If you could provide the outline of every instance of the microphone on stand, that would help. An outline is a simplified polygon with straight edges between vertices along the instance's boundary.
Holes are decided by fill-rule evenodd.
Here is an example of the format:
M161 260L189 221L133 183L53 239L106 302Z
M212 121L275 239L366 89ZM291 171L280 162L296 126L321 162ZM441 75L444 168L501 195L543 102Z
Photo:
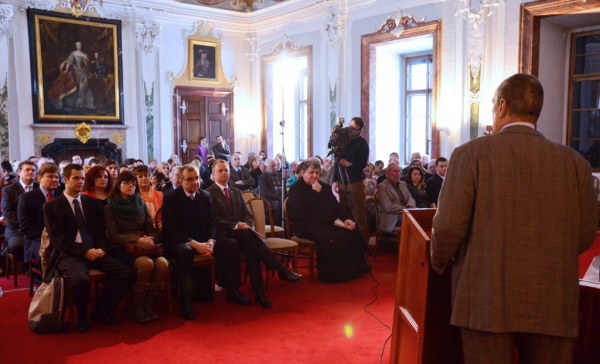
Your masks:
M285 120L281 120L279 124L281 127L285 127Z

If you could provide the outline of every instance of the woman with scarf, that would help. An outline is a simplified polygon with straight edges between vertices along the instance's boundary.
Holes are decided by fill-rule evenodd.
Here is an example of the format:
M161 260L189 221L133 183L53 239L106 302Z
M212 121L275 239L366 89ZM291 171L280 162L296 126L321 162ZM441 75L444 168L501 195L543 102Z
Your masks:
M151 215L141 196L135 193L137 182L136 176L132 173L127 171L119 174L110 193L104 210L110 248L110 254L135 270L137 274L137 280L132 288L131 295L132 317L136 322L145 323L160 318L153 308L161 291L165 286L169 266L167 261L155 247L157 236Z

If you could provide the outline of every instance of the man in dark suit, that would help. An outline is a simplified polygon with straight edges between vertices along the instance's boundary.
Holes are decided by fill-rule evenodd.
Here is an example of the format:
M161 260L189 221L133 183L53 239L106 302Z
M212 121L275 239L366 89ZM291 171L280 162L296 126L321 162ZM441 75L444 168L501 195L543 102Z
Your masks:
M448 165L448 161L445 157L440 157L435 160L436 168L436 172L426 183L426 192L430 202L438 205L438 199L446 173L446 170Z
M237 241L224 237L217 238L217 230L213 208L213 203L209 193L199 190L200 184L199 172L194 165L188 164L180 168L179 175L181 185L169 196L164 199L163 210L163 233L162 237L168 257L176 259L175 274L181 287L180 304L180 309L182 317L189 320L197 319L192 306L192 298L194 294L193 273L193 262L195 254L215 256L218 275L219 285L227 289L227 301L243 305L249 305L250 301L240 293L239 288L241 284L240 255L240 248Z
M265 264L268 269L276 270L281 279L288 282L294 282L300 280L302 276L290 270L277 260L259 237L250 229L253 224L253 219L241 195L241 191L232 187L228 187L227 182L230 178L228 164L222 160L218 160L213 164L212 175L215 183L206 190L212 195L217 226L219 235L234 239L238 242L246 260L246 264L250 278L252 287L256 294L256 302L265 308L271 308L271 303L265 295L263 286L261 262Z
M18 261L25 262L24 257L23 234L20 229L18 213L18 204L19 198L23 193L31 191L38 186L34 183L36 168L35 163L29 160L25 160L20 163L18 167L17 174L19 178L18 181L3 188L2 198L1 202L2 214L5 218L7 222L5 233L5 238L9 247L10 251Z
M229 161L230 156L231 152L229 148L226 144L222 136L218 135L216 138L217 143L212 147L212 151L215 159L221 159Z
M85 333L89 328L87 313L90 286L88 268L98 269L108 275L107 282L90 315L90 319L106 324L118 324L119 322L114 316L113 311L122 297L137 278L136 272L114 258L106 255L107 245L103 209L100 201L92 197L80 194L83 188L85 177L82 165L70 164L64 168L63 175L65 182L65 192L61 195L44 204L45 226L48 232L51 246L53 247L52 260L58 259L58 269L70 282L73 301L77 309L77 322L76 331Z
M42 207L45 203L62 194L62 190L59 189L60 173L59 167L54 164L46 163L39 169L38 174L39 188L21 195L19 199L18 210L19 225L24 236L24 261L27 262L34 258L38 263L41 263L39 251L41 243L41 237L44 227L44 215Z
M579 153L568 146L551 142L535 129L543 105L543 87L533 75L516 74L503 81L493 96L493 135L475 139L453 150L450 166L440 194L439 206L433 221L431 252L431 268L440 274L451 268L452 282L452 314L450 323L461 329L465 363L511 363L516 349L519 363L572 363L574 338L578 335L579 286L578 282L579 254L588 249L597 236L598 210L590 165ZM561 173L556 173L556 166L561 166Z
M275 225L280 226L282 221L281 204L280 200L281 198L281 184L278 179L277 174L277 164L275 160L271 158L266 158L263 163L267 169L260 176L258 180L259 190L259 195L268 201L274 213Z
M232 187L242 190L249 190L254 188L255 182L254 178L250 174L249 170L241 165L241 155L238 151L231 156L229 179L228 184ZM214 165L213 168L214 171Z

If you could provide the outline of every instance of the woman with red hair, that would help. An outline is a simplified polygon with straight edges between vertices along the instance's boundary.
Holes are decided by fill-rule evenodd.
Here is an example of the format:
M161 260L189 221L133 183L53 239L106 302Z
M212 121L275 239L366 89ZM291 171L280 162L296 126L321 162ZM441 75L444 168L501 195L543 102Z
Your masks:
M106 169L106 168L100 165L96 165L88 170L85 175L85 180L82 194L86 195L105 201L112 187L112 178Z

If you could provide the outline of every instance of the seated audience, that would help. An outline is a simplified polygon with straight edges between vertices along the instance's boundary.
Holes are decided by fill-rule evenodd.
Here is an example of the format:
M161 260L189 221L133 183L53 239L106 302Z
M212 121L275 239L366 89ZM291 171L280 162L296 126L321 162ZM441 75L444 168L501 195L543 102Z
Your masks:
M81 165L83 164L83 162L80 156L78 155L74 155L73 154L71 163Z
M18 215L20 228L23 234L24 258L24 262L30 262L33 258L40 266L41 262L39 251L41 243L41 237L44 227L44 216L42 207L47 202L60 195L63 191L59 189L60 172L59 167L53 164L46 164L42 165L38 173L38 179L40 186L32 191L22 194L19 199L18 210ZM34 277L39 282L41 282L41 277Z
M258 188L258 181L260 176L264 171L266 169L260 157L256 156L249 160L249 162L251 167L250 172L250 174L255 181L254 189L257 190Z
M250 171L241 165L241 154L238 152L236 152L231 155L230 165L229 182L228 182L230 186L237 188L241 190L249 190L254 188L255 182L254 178L250 175Z
M89 327L87 311L90 287L88 268L97 269L107 274L108 278L105 282L102 292L90 314L90 318L95 321L110 325L119 324L114 315L114 310L121 298L127 291L136 278L135 272L114 258L106 255L107 247L104 215L100 201L89 196L81 195L85 177L82 166L75 164L69 164L64 170L65 192L61 195L44 204L45 226L48 232L50 243L53 248L51 260L58 259L58 270L69 280L72 299L77 311L77 319L76 330L80 332L87 332Z
M435 162L436 164L436 159L431 159L427 165L426 171L424 175L424 181L426 182L436 173L436 169Z
M169 180L164 186L161 191L163 194L163 198L171 194L180 186L180 182L178 179L179 170L181 167L179 166L175 166L171 171L169 175Z
M251 160L256 157L257 157L257 153L250 151L247 156L247 161L244 165L244 167L250 171L251 171L254 169L251 165Z
M109 195L104 211L110 249L109 254L137 272L137 279L132 287L130 299L132 317L136 322L145 323L158 319L159 315L155 312L154 307L160 293L164 289L169 268L167 260L160 254L147 255L143 252L152 249L157 242L157 235L150 212L139 194L135 193L137 182L136 176L130 172L125 172L119 175Z
M373 174L375 169L374 164L368 163L364 170L365 179L364 181L365 189L366 203L367 221L371 232L375 231L376 225L376 210L375 206L374 197L377 187L376 181L374 179Z
M142 166L135 169L134 173L137 179L138 190L141 197L148 209L150 213L151 218L154 219L157 212L163 204L163 196L162 192L156 190L152 187L151 182L151 176L149 170L147 166Z
M96 165L88 170L85 175L85 180L82 194L90 196L101 200L105 203L112 186L112 178L108 172L104 167L100 165Z
M5 179L7 181L12 181L17 177L15 173L13 172L13 168L10 162L8 161L3 161L1 164L1 168L4 173Z
M176 260L175 274L180 286L180 311L183 318L193 321L197 317L192 305L192 299L200 294L194 286L198 279L193 273L193 262L195 254L215 256L219 285L225 288L227 292L227 300L242 305L249 305L250 301L239 292L241 282L240 256L241 252L237 241L224 237L217 238L217 229L212 200L208 192L200 190L200 179L198 171L193 165L187 164L180 169L179 178L182 184L174 193L165 199L163 210L163 232L162 237L166 255Z
M217 227L219 236L223 236L237 241L246 260L246 265L253 289L256 295L255 301L265 308L271 308L271 303L264 293L261 262L269 269L276 270L283 281L294 282L300 280L302 276L291 271L277 260L260 238L250 230L253 224L252 216L241 194L240 190L227 185L230 178L228 164L223 160L218 160L214 163L212 176L215 183L207 189L212 198Z
M377 186L377 194L379 213L379 224L378 229L384 232L392 233L395 226L401 226L402 220L402 211L406 208L412 208L416 207L415 201L409 192L406 183L400 180L400 168L397 164L393 163L388 165L386 175L387 179Z
M438 206L438 199L442 186L448 164L448 160L443 157L437 158L435 163L436 167L436 172L426 183L426 192L429 198L430 202L434 203Z
M265 165L266 169L260 176L258 181L259 187L259 195L268 201L273 211L275 223L276 226L281 226L282 217L281 215L282 207L280 202L282 186L277 174L277 165L275 159L268 158L262 162Z
M375 163L375 168L373 173L374 177L379 177L386 173L382 170L384 169L384 165L383 161L379 160L378 159Z
M264 161L267 157L267 155L265 151L263 150L262 149L259 153L260 158Z
M300 173L299 164L297 161L293 161L291 164L290 168L292 172L291 176L288 179L286 183L286 188L289 189L300 177Z
M108 172L112 181L116 180L118 172L118 164L116 161L111 159L107 159L103 164L106 169Z
M436 204L430 202L425 189L424 177L423 170L418 166L413 166L408 169L407 177L405 181L409 192L415 201L415 207L420 208L434 208Z
M300 237L316 241L318 280L327 283L337 283L346 282L360 277L371 270L365 257L367 247L360 232L333 195L331 186L319 181L320 163L313 161L307 161L302 164L301 171L302 178L289 189L289 205L291 217L294 222L294 232ZM343 228L333 224L337 218L343 221Z
M36 171L36 164L28 159L19 163L17 170L18 179L13 184L5 186L2 191L2 195L1 204L2 214L6 220L5 237L10 253L20 262L24 262L24 257L23 234L20 228L18 214L18 207L19 197L24 193L32 191L39 186L34 182Z

